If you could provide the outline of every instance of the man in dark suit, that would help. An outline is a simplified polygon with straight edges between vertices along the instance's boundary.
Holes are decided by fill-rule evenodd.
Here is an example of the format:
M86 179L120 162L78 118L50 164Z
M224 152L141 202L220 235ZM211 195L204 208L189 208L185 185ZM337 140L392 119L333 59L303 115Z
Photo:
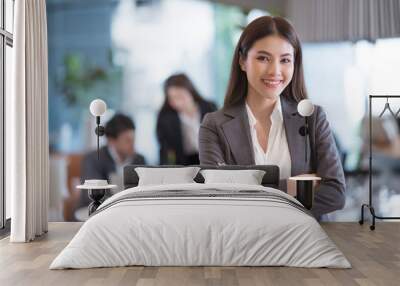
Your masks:
M123 172L123 167L129 164L134 164L143 165L146 163L143 156L135 152L134 145L135 129L135 125L131 118L122 114L116 114L109 120L105 126L105 135L107 139L107 145L100 148L99 153L99 160L97 157L97 150L86 154L82 161L81 170L81 179L82 183L87 179L101 179L108 180L109 183L115 183L115 178L122 178ZM89 205L90 201L86 192L81 192L80 207ZM123 185L118 187L122 189Z

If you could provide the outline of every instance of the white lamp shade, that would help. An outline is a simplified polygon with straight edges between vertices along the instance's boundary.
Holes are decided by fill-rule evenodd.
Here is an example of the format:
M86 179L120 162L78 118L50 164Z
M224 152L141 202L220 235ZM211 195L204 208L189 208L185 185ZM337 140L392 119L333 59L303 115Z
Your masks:
M313 114L314 110L314 106L310 100L308 99L303 99L298 103L297 110L300 115L304 117L310 116Z
M107 108L107 106L105 102L103 100L99 99L96 99L92 101L90 105L90 111L93 116L100 116L104 114Z

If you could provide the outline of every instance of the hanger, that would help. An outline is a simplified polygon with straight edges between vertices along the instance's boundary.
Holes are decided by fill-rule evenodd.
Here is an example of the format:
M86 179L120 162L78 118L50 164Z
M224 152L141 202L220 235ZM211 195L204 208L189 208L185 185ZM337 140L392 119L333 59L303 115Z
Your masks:
M386 97L386 99L387 101L383 110L379 116L379 117L383 117L381 116L387 111L385 110L389 110L392 115L392 116L396 118L398 113L399 113L400 109L399 110L399 111L395 114L390 107L388 100L388 97Z

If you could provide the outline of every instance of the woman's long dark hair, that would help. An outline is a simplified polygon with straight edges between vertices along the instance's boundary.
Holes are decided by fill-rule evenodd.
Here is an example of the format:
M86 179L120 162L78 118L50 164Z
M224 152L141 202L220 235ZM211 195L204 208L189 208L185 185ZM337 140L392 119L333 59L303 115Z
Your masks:
M170 105L168 101L168 89L171 87L178 87L186 89L191 95L192 96L194 101L199 104L199 103L204 101L204 100L200 94L194 86L194 85L187 75L183 73L178 73L168 77L164 83L164 93L165 97L163 105L161 109L161 111L176 111Z
M244 30L235 49L232 64L230 76L224 103L224 108L233 106L244 101L247 95L248 87L248 83L246 73L241 70L239 62L240 56L244 60L247 58L248 52L255 42L260 39L270 35L277 35L288 41L292 46L294 50L294 73L291 81L287 87L283 90L282 95L298 102L303 99L307 98L307 93L304 80L301 45L298 36L293 27L286 19L279 17L263 16L250 23Z

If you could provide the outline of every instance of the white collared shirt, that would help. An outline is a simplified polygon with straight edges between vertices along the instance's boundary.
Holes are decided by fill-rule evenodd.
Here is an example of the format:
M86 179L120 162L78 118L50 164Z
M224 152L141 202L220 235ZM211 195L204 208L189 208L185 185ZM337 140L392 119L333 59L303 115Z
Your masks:
M113 194L119 191L123 190L123 170L125 166L129 165L132 161L132 157L128 157L123 161L121 161L120 157L114 147L110 145L107 145L108 150L115 164L115 172L109 174L109 182L110 184L114 184L118 186L118 188L113 190L112 191Z
M189 155L191 154L198 153L199 151L198 136L200 127L200 123L201 119L200 112L201 111L197 110L195 116L191 117L183 113L178 113L179 118L181 122L181 126L183 141L183 150L185 155Z
M108 150L115 164L115 168L117 173L123 174L123 170L125 166L129 165L132 161L132 157L130 157L130 156L123 161L121 159L114 147L110 145L107 145Z
M280 169L280 179L288 179L291 175L291 160L286 135L283 120L280 98L278 98L271 116L271 126L268 138L268 143L266 152L265 153L259 143L255 126L257 121L250 108L246 102L246 108L249 121L250 130L252 139L255 163L257 165L277 165Z

